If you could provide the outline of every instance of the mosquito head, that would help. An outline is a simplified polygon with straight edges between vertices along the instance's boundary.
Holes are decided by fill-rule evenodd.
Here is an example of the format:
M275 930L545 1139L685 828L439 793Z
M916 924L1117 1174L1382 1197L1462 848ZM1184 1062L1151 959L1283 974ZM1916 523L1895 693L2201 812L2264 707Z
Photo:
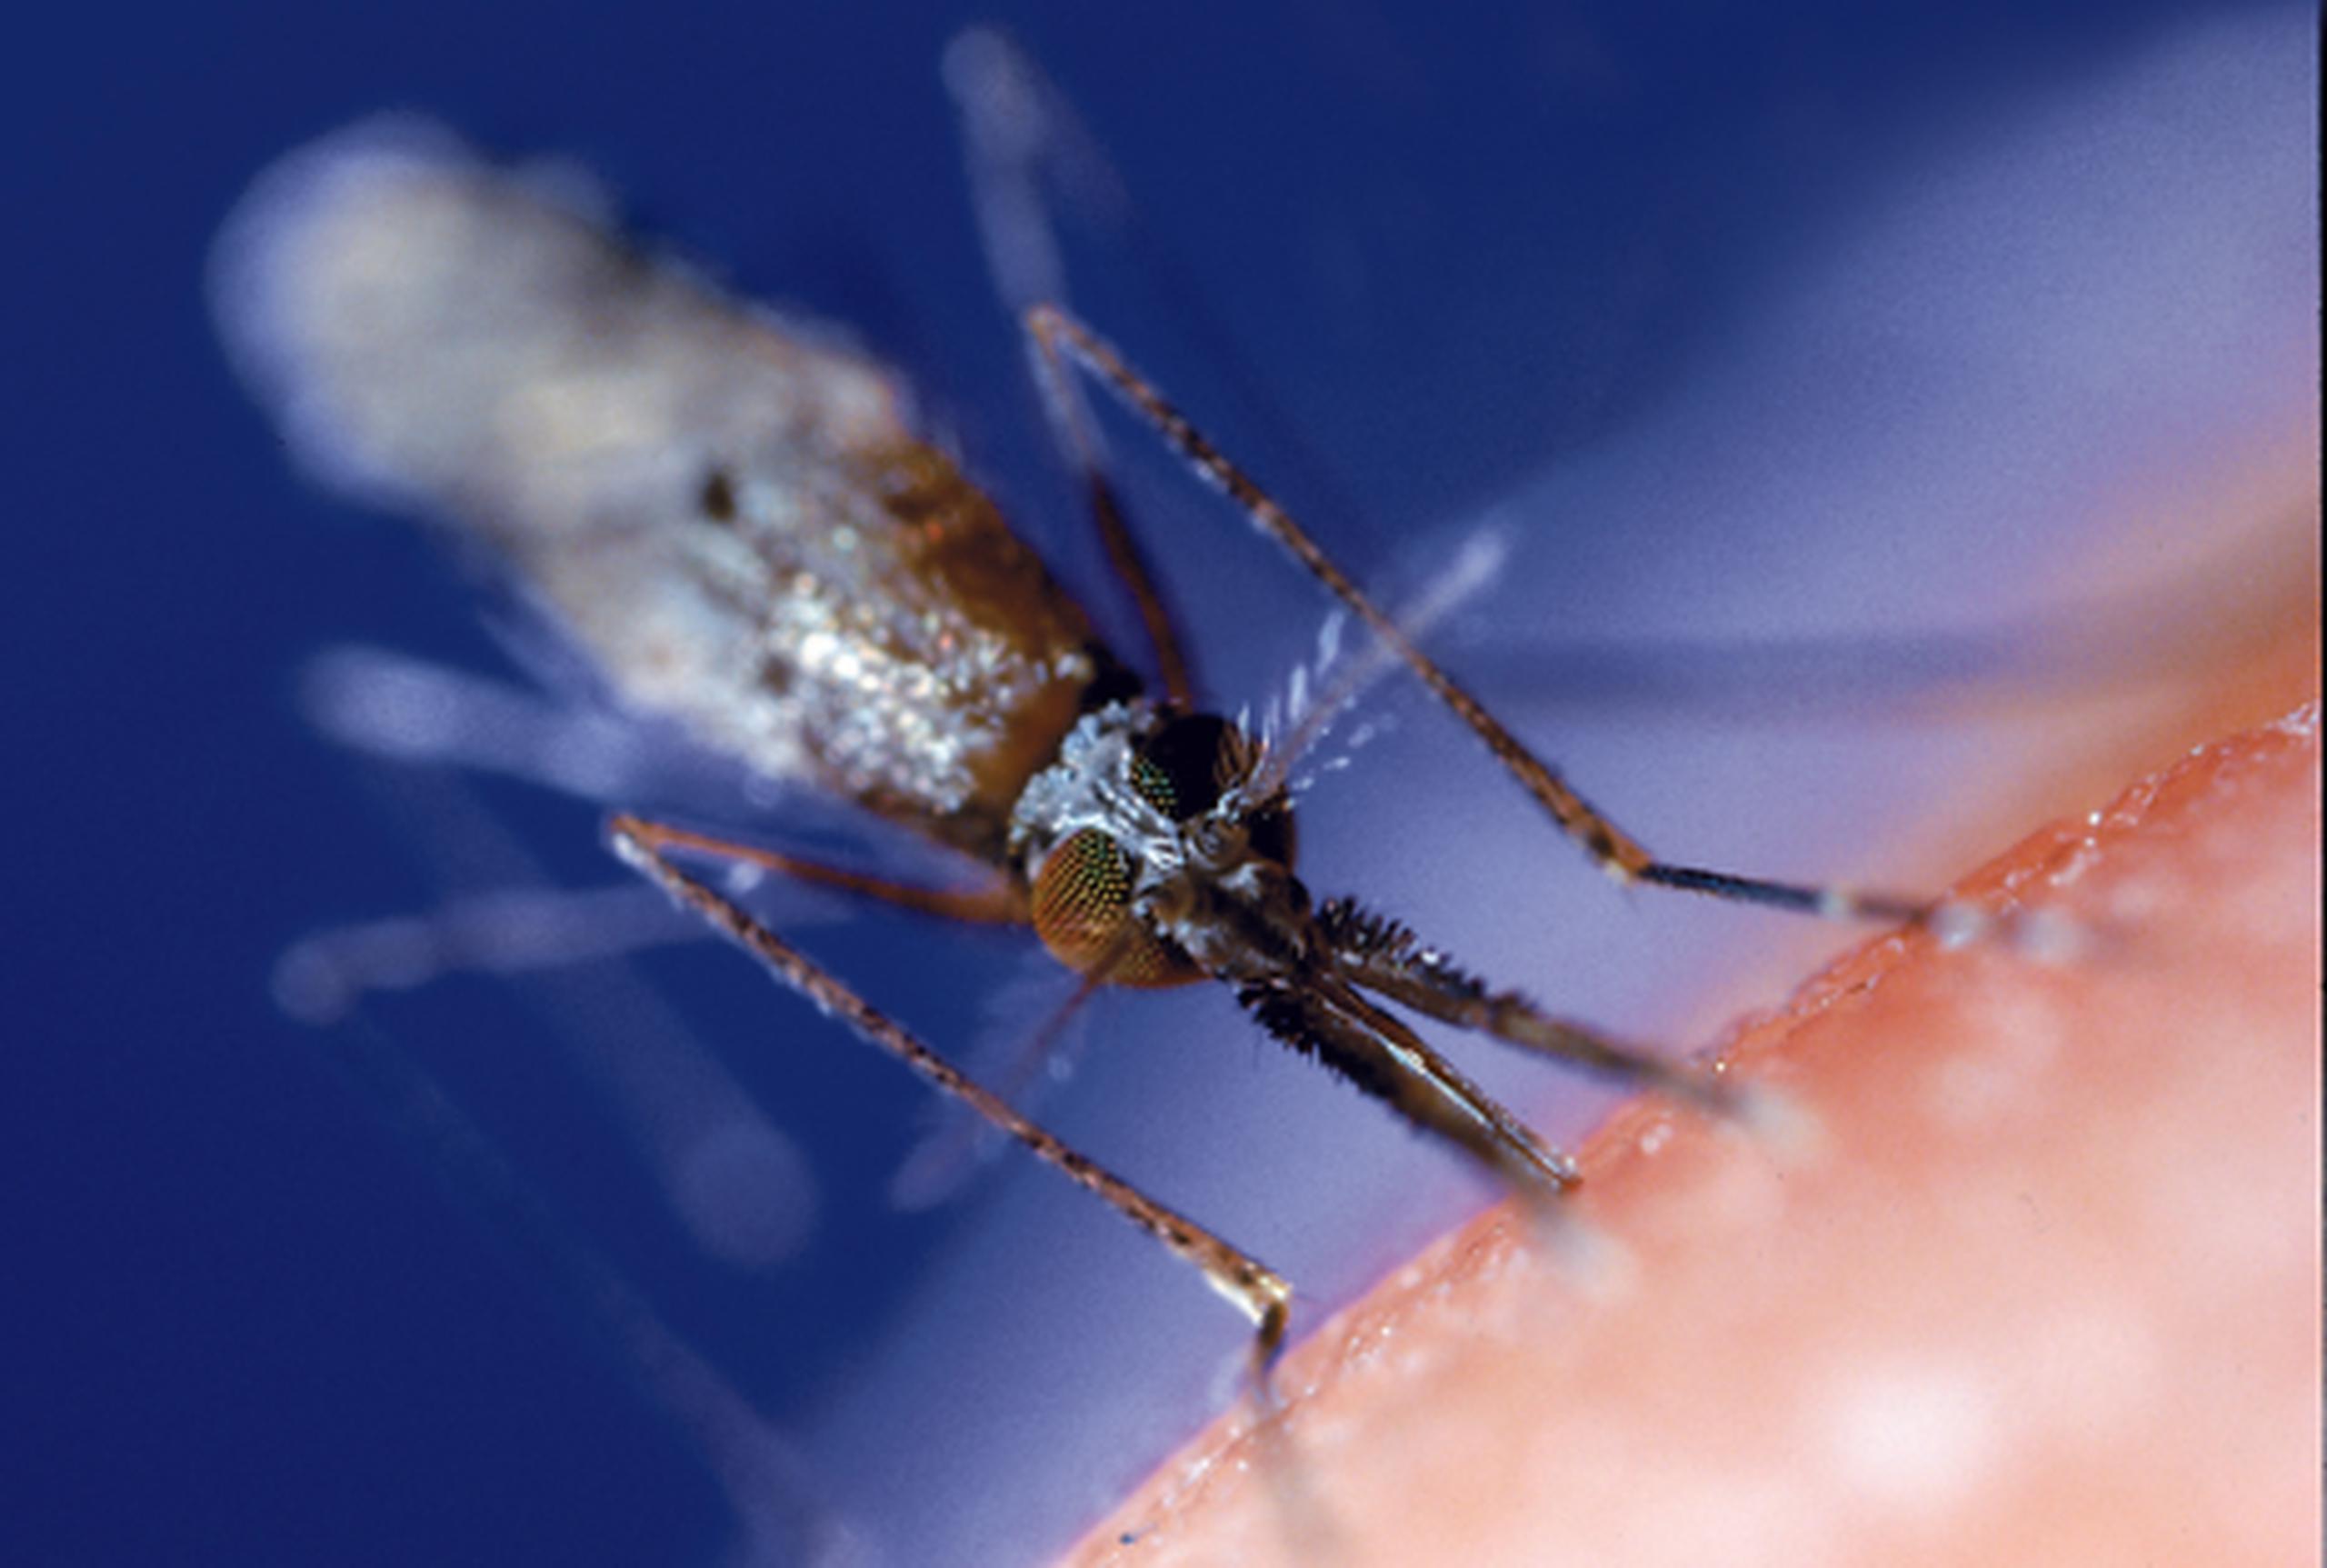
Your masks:
M1047 948L1067 966L1118 984L1150 987L1181 984L1209 976L1240 979L1280 972L1299 954L1308 925L1306 892L1293 875L1293 824L1285 790L1263 765L1263 749L1234 725L1214 715L1173 714L1141 702L1112 704L1084 719L1062 746L1058 761L1027 785L1014 817L1012 844L1030 880L1034 928Z

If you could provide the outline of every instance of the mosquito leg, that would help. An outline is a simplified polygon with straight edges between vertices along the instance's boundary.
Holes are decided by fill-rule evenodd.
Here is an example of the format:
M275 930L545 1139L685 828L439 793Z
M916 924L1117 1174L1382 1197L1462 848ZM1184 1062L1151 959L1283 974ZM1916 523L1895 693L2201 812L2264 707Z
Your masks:
M1499 761L1602 869L1617 878L1830 918L1932 924L1956 937L1977 934L1981 918L1959 906L1778 882L1663 863L1591 804L1419 648L1394 619L1374 604L1264 490L1209 442L1182 414L1088 327L1054 305L1037 305L1025 314L1028 332L1061 376L1070 362L1080 365L1157 432L1205 480L1231 497L1262 534L1274 541L1337 596L1435 695L1477 734Z
M814 885L832 887L919 913L968 924L1022 924L1028 919L1024 899L1011 884L997 881L986 887L963 890L925 888L629 815L616 818L618 834L629 837L659 858L663 851L677 849L758 866Z
M1536 758L1473 698L1415 646L1393 619L1373 604L1262 488L1231 462L1156 390L1084 325L1054 305L1040 305L1027 312L1026 326L1047 357L1063 369L1069 359L1080 365L1144 420L1206 480L1236 502L1263 534L1278 543L1345 604L1476 733L1563 827L1604 865L1629 878L1653 864L1653 858L1583 800L1554 771Z
M948 43L944 60L944 79L960 109L982 233L993 214L1026 220L1014 231L1026 242L1004 250L988 238L988 257L1006 304L1015 315L1038 303L1069 299L1049 215L1054 209L1075 228L1099 241L1111 274L1136 277L1234 400L1243 421L1261 432L1297 474L1302 485L1346 528L1368 529L1363 498L1350 492L1315 445L1300 420L1288 414L1234 331L1213 309L1206 288L1167 235L1149 224L1104 145L1037 62L999 28L974 25ZM1031 205L988 201L979 193L981 176L993 173L1016 177Z
M1293 1293L1284 1278L1184 1216L1154 1200L1022 1116L729 899L679 868L664 854L665 847L702 847L694 837L634 817L617 814L608 826L612 848L624 862L754 956L778 980L850 1027L864 1041L887 1052L980 1114L1066 1176L1111 1203L1124 1217L1201 1272L1214 1290L1247 1314L1254 1324L1253 1370L1261 1383L1283 1342Z
M946 51L945 75L960 111L971 196L989 273L1006 308L1021 314L1038 300L1065 297L1065 275L1042 191L1042 166L1072 152L1087 185L1092 166L1104 167L1080 140L1062 148L1062 125L1054 95L1031 63L995 31L974 28L954 39ZM1183 708L1193 706L1193 669L1174 613L1136 537L1126 523L1102 437L1078 385L1044 355L1029 355L1053 439L1084 486L1089 511L1110 569L1131 595L1156 660L1157 673L1171 701Z
M1038 362L1037 374L1050 427L1066 460L1075 467L1084 485L1089 511L1111 568L1134 602L1145 635L1154 654L1158 676L1171 703L1184 710L1196 705L1192 662L1178 630L1178 618L1134 534L1128 525L1093 421L1078 393L1047 368L1047 362Z
M1734 1084L1611 1039L1581 1024L1548 1015L1518 992L1494 991L1456 965L1443 951L1420 944L1408 927L1366 912L1349 900L1336 899L1321 905L1316 923L1349 982L1433 1019L1623 1082L1644 1084L1712 1112L1733 1114L1741 1108L1741 1091Z

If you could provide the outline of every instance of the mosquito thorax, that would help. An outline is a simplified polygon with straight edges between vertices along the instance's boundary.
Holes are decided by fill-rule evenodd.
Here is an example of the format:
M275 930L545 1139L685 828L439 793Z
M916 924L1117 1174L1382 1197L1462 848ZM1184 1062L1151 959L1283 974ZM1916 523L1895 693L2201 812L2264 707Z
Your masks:
M1295 838L1284 786L1263 767L1263 747L1215 714L1185 714L1141 699L1108 704L1083 717L1062 743L1055 761L1030 780L1013 814L1009 852L1028 880L1035 931L1052 954L1069 967L1116 984L1161 988L1212 976L1236 979L1282 972L1305 950L1309 897L1291 870Z

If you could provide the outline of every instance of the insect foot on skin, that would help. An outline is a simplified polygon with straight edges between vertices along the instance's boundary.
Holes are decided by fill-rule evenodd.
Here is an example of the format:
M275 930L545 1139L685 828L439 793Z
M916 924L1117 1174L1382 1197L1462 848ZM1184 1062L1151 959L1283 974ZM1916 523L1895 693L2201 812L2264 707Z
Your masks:
M1616 1041L1474 976L1441 947L1346 895L1318 899L1297 873L1292 769L1324 724L1313 714L1279 741L1207 712L1187 687L1179 634L1134 548L1077 402L1053 398L1114 566L1138 604L1164 690L1152 692L950 457L914 430L895 375L828 329L725 298L688 268L634 250L574 185L491 165L433 125L394 120L361 125L292 155L259 180L220 242L214 293L230 350L309 468L339 489L421 515L467 554L485 556L595 672L613 698L774 783L815 787L959 856L959 883L928 886L622 813L608 829L616 854L864 1040L891 1053L1159 1240L1252 1320L1256 1373L1283 1344L1293 1293L1284 1277L1028 1121L694 870L705 858L752 866L949 920L1028 927L1083 988L1223 984L1267 1034L1326 1065L1553 1212L1575 1167L1426 1043L1402 1014L1473 1032L1726 1114L1746 1107L1734 1085ZM1417 645L1418 624L1382 610L1301 526L1094 332L1056 305L1034 305L1024 327L1054 388L1084 375L1121 403L1329 592L1373 638L1379 668L1404 667L1460 720L1594 864L1616 879L1830 918L1904 923L1975 935L1984 917L1931 903L1781 883L1663 861L1600 811ZM1344 704L1356 683L1341 682L1320 705Z

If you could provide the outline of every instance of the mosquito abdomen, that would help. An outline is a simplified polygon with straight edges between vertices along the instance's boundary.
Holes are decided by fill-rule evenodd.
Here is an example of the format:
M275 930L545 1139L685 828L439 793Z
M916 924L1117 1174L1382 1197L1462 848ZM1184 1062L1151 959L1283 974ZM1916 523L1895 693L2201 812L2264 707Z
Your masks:
M644 256L622 243L578 176L495 168L433 125L395 119L358 126L291 156L261 179L229 226L214 267L214 294L226 337L306 464L335 487L432 518L490 547L526 594L574 639L625 704L676 719L699 739L769 777L813 781L975 853L996 855L1017 790L1051 755L1107 660L1084 615L947 455L915 436L890 373L828 330L738 305L681 264Z

